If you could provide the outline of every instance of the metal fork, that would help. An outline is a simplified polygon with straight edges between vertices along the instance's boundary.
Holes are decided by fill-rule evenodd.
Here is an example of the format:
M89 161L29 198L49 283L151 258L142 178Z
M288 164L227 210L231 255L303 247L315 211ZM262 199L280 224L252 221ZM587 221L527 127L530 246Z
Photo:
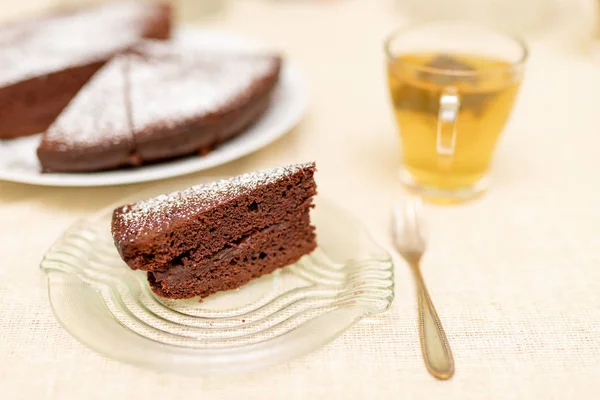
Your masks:
M418 300L419 333L422 353L427 370L435 377L439 379L450 379L454 373L454 362L450 346L440 320L427 290L420 268L420 261L426 249L426 240L423 216L423 207L421 199L412 196L408 196L405 204L396 205L393 210L393 226L392 230L395 246L402 257L410 266L417 284Z

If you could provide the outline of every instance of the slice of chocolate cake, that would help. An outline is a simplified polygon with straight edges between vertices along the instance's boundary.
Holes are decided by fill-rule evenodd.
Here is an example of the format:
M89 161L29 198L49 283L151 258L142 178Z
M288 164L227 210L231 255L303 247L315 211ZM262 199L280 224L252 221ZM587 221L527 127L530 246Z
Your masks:
M37 152L39 159L44 171L62 172L67 171L72 172L107 169L135 163L135 152L134 139L130 129L127 111L128 106L126 98L126 71L129 62L127 57L118 57L102 68L76 96L43 136Z
M183 191L175 192L137 203L123 206L114 211L112 222L112 234L119 253L130 268L148 271L148 279L152 290L160 296L176 299L207 296L218 291L234 289L253 279L295 262L316 247L314 227L310 225L309 213L316 190L314 178L315 163L306 163L251 173L205 185L196 186Z
M267 109L271 95L279 79L281 60L278 56L267 54L241 54L199 50L179 45L162 44L156 41L145 41L136 47L130 71L131 93L131 121L139 155L145 161L153 161L196 153L204 154L218 144L240 133L259 118Z
M167 4L132 1L120 1L85 7L56 13L10 24L0 29L0 139L17 137L42 132L51 124L71 99L99 68L117 53L129 48L143 38L166 39L170 36L171 10Z

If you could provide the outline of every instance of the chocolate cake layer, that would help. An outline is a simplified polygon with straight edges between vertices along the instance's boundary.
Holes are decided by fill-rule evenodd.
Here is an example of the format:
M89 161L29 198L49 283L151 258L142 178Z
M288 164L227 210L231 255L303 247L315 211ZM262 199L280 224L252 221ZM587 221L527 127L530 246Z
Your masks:
M316 248L314 229L310 224L307 210L303 215L296 219L270 226L243 238L240 242L224 249L211 256L202 258L194 255L184 255L173 262L166 272L148 272L148 280L153 291L159 295L173 299L183 299L197 296L205 297L215 292L237 288L253 279L272 272L277 269L295 262L303 256Z
M43 136L37 154L44 171L86 171L90 169L98 170L128 165L132 162L131 158L135 148L133 135L131 134L127 112L125 71L128 67L126 58L117 58L102 68L76 96Z
M73 97L99 68L115 54L131 47L143 38L164 39L169 38L171 25L171 10L167 4L131 1L106 3L68 11L64 11L11 24L0 29L0 139L17 137L42 132L49 126Z
M112 231L116 246L125 262L133 269L151 270L164 270L172 260L187 252L194 251L199 258L216 252L254 231L296 218L312 206L312 197L317 193L314 179L315 163L308 163L247 174L231 179L194 187L184 191L171 193L157 198L118 208L113 214Z

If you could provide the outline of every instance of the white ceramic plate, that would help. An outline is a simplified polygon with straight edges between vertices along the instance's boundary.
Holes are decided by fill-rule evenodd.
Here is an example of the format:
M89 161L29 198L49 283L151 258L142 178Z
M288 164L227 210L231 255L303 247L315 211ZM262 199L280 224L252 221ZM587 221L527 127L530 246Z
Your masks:
M36 135L19 139L0 141L0 180L4 180L38 185L55 186L99 186L128 184L162 179L200 171L226 163L251 153L267 145L288 132L297 124L307 108L308 100L308 91L306 82L300 70L291 62L286 60L282 72L280 82L274 96L271 106L262 118L244 133L220 145L206 156L191 156L167 162L130 169L88 173L41 173L36 151L41 136ZM245 39L217 32L185 27L178 30L175 35L175 40L182 42L187 46L208 49L251 51L261 47Z

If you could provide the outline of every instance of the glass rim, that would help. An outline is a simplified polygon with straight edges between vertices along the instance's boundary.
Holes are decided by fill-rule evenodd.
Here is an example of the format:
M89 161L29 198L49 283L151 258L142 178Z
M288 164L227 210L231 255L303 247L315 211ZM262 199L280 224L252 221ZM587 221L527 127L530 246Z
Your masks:
M529 53L529 49L525 41L521 36L499 29L489 27L479 24L466 21L438 21L426 23L411 24L397 28L387 35L384 41L384 50L388 61L397 59L391 52L391 45L392 41L400 36L420 28L439 26L459 26L480 28L503 36L515 42L521 48L521 55L519 59L506 66L489 68L483 70L469 71L454 69L450 69L427 66L421 64L403 61L402 64L408 65L417 70L428 73L433 74L456 76L476 76L498 71L510 71L522 67L528 59Z

